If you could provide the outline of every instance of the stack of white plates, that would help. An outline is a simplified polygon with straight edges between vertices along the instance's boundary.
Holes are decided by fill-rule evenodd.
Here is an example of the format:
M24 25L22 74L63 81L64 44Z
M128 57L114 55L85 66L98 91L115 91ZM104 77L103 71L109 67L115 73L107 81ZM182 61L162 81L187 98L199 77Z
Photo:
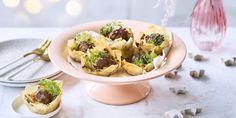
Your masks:
M55 67L51 62L42 61L42 60L32 63L32 64L22 71L9 78L8 78L11 73L13 73L20 69L22 66L15 68L18 65L23 64L21 65L27 64L31 60L37 56L33 55L30 55L11 65L6 68L2 69L0 69L0 85L16 87L24 87L25 85L39 81L40 79L51 78L49 79L54 79L58 77L63 74L60 70ZM0 42L0 68L6 64L28 52L38 47L38 46L42 41L42 39L38 39L30 38L25 39L21 38L23 39L15 39L9 40L2 42Z

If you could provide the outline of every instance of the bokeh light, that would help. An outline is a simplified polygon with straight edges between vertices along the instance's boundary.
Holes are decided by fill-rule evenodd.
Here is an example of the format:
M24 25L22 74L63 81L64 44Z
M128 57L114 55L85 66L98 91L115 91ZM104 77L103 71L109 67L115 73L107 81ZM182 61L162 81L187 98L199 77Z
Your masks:
M21 0L2 0L3 4L7 7L15 7L19 5L20 1Z
M48 0L49 2L54 3L58 2L60 0Z
M16 15L15 22L18 23L25 25L29 25L30 23L30 19L28 15L24 12L23 11L19 11Z
M81 3L77 2L79 1L73 0L69 0L66 5L65 8L66 11L68 15L72 16L76 16L80 14L82 11L82 7Z
M32 14L36 14L40 12L42 9L42 4L40 0L25 0L24 5L24 9L25 7L26 11Z

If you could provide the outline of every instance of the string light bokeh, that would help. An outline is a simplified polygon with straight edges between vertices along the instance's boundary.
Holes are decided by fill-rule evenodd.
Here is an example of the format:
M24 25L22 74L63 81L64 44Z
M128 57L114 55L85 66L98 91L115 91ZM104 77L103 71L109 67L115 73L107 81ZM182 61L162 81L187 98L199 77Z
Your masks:
M61 1L59 0L48 0L49 2L54 3Z
M71 16L75 16L79 15L82 11L82 6L78 1L74 0L69 0L66 5L65 8L67 14Z
M0 19L1 22L6 21L4 22L9 22L9 26L11 24L17 26L56 26L69 25L76 22L76 19L78 19L82 13L83 7L81 0L3 0L1 1L0 2L0 7L1 12L6 16L2 16L3 19ZM10 14L8 15L4 14L6 13Z
M56 3L62 1L60 0L49 0L45 1L41 0L2 0L3 5L8 8L12 8L17 7L23 4L24 11L30 14L34 15L35 14L39 14L44 8L44 4L42 4L47 2L52 3ZM79 16L82 11L82 7L83 9L81 2L78 0L67 0L67 3L65 5L65 13L69 14L68 15L73 17L74 16Z
M19 5L20 1L21 0L2 0L3 4L7 7L17 7Z
M191 15L192 8L194 7L195 1L187 0L153 0L149 1L145 0L139 0L138 2L135 0L0 0L0 13L1 17L0 22L0 27L64 27L73 26L78 24L87 22L91 21L109 19L130 19L154 23L159 25L163 24L167 24L167 26L189 26L189 18ZM234 12L236 9L235 5L236 1L228 0L224 0L224 6L227 17L228 25L232 26L236 26L236 22L235 21L236 15ZM165 7L167 3L170 7Z
M29 13L34 14L40 13L40 12L42 9L42 4L40 0L25 0L24 2L24 6L25 10Z

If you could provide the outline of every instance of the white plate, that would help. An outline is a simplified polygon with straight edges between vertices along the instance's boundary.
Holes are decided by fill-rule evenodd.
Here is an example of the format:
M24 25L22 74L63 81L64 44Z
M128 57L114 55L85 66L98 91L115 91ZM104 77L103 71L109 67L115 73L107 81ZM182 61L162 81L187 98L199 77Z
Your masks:
M11 106L13 111L15 112L18 117L31 118L48 118L53 116L59 112L62 106L62 101L60 104L58 108L52 112L44 115L37 114L30 111L25 104L24 104L22 99L21 96L17 95L19 96L16 96L12 102Z
M33 82L21 83L12 83L4 82L0 82L0 85L12 87L24 87L29 84L36 83L37 81ZM65 73L61 72L49 78L46 79L50 79L53 80L59 77L63 74ZM43 79L43 78L42 77L42 79Z
M18 83L24 84L28 83L35 82L43 78L49 77L54 75L60 72L60 70L55 67L51 62L47 62L43 61L39 60L41 61L36 62L31 65L26 69L15 76L11 79L14 79L14 81L11 81L4 78L8 75L1 76L1 73L7 70L13 66L7 68L3 70L0 70L0 82L9 83L19 84ZM13 60L27 52L31 51L31 50L36 48L42 41L42 39L38 39L30 38L32 39L27 38L24 38L20 39L14 39L5 41L0 43L0 67L1 67L5 64ZM28 57L27 57L20 61L23 62L29 60L35 56L33 55ZM16 65L20 63L21 62L17 62Z

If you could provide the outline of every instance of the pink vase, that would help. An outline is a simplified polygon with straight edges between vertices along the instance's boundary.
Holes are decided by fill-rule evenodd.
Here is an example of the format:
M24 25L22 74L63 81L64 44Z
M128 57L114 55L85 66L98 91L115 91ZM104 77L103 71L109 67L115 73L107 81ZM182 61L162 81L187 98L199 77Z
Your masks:
M193 12L191 18L191 24L190 28L192 37L194 42L200 50L207 51L211 51L215 49L220 46L220 45L224 39L226 31L226 19L222 2L221 0L197 0L196 4L193 10Z

